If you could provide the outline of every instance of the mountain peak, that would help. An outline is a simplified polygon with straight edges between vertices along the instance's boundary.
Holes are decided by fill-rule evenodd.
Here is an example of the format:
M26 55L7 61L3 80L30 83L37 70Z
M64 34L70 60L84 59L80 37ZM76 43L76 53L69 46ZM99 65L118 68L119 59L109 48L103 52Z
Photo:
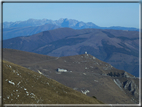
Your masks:
M46 18L39 20L41 19L34 19L32 18L25 21L9 22L4 22L3 24L3 28L9 28L14 27L18 28L16 27L20 28L19 27L36 26L40 26L46 24L54 24L61 27L69 27L75 29L79 29L90 28L109 29L125 30L139 31L138 30L140 29L130 27L126 28L128 27L114 27L116 26L110 27L100 27L92 22L86 22L86 23L82 21L79 21L75 19L61 18L57 20L53 20L45 19Z

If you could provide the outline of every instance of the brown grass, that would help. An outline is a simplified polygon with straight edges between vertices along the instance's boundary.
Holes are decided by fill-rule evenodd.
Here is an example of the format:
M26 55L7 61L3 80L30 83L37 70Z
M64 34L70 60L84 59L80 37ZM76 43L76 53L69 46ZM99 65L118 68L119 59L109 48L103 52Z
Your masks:
M90 92L86 94L91 97L94 96L99 100L105 102L103 103L112 104L117 104L115 103L124 104L132 104L135 102L131 101L130 93L129 92L125 94L125 92L120 89L113 81L114 77L107 76L102 75L102 74L106 74L110 72L115 73L113 72L118 72L121 74L125 72L126 71L115 69L117 68L111 67L113 68L106 70L102 68L110 68L110 65L98 59L94 59L93 56L89 55L88 56L84 54L82 55L71 56L63 57L55 58L57 57L52 57L44 55L36 54L17 50L9 49L4 49L3 54L4 59L14 63L30 69L36 72L39 70L46 76L55 80L63 84L64 85L69 87L73 89L77 87L77 91L85 90L89 90ZM57 68L61 68L66 69L69 71L74 71L65 73L57 74ZM123 82L124 77L115 77L116 78ZM89 69L85 69L86 66ZM83 73L87 73L84 76ZM93 81L95 80L99 81L97 82Z
M63 85L56 81L48 78L35 72L23 67L12 63L7 61L3 61L3 104L103 104L102 102L97 100L97 99L89 97L81 93ZM8 81L11 81L15 83L15 85L10 84ZM19 86L18 84L19 82Z

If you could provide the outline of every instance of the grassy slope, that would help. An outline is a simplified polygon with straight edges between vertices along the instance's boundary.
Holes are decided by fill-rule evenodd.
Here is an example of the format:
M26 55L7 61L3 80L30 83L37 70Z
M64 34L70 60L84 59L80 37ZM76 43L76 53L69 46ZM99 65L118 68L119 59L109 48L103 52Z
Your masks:
M109 71L122 73L125 71L119 70L118 70L112 67L111 69L105 70L102 68L109 68L109 66L107 63L103 62L98 59L97 58L93 59L93 56L88 55L87 57L84 53L84 55L80 55L64 57L57 58L55 57L49 57L49 56L32 53L17 50L9 49L3 49L3 58L9 61L14 63L25 67L37 72L37 70L39 70L49 78L51 78L65 85L74 89L74 88L78 88L77 91L85 90L89 90L90 92L86 94L89 96L94 96L105 103L110 104L117 104L115 103L124 104L131 104L133 103L129 97L122 91L120 89L114 82L112 77L109 76L97 75L102 73L107 74ZM60 74L60 75L56 73L57 68L63 68L73 72L64 73ZM98 79L98 82L93 81ZM89 69L85 69L86 66ZM87 73L84 76L83 73ZM92 66L93 68L90 67Z
M45 55L44 55L33 53L28 52L24 51L17 50L11 49L5 49L1 50L3 51L3 59L6 60L7 60L16 64L21 65L25 64L26 63L28 65L32 63L38 62L44 60L51 60L52 58L52 60L56 58L57 57L53 57ZM14 58L14 63L13 61Z
M102 102L97 100L97 99L89 97L81 93L63 85L54 80L46 78L46 77L30 70L20 66L7 61L3 61L3 104L33 104L58 104L99 104L101 103L102 105ZM10 81L14 83L14 85L8 82Z

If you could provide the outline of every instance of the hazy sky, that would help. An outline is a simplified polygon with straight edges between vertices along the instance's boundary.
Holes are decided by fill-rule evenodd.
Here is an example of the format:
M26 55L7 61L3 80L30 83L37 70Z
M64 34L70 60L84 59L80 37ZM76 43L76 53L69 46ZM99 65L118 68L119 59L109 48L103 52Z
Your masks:
M92 22L97 25L103 27L117 26L130 27L134 27L138 28L139 26L139 3L3 3L3 19L4 23L6 21L10 22L11 21L22 21L27 20L31 18L36 19L48 19L57 20L61 18L75 19L80 21L87 22Z

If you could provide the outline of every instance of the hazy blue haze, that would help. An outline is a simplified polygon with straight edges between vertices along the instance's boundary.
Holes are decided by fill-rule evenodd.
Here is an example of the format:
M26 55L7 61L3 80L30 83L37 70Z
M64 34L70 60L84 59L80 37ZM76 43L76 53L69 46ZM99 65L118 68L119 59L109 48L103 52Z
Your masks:
M139 26L139 3L3 3L3 19L4 23L6 21L10 22L11 21L22 21L30 19L28 18L39 19L44 19L42 18L48 19L57 20L61 18L75 19L81 21L88 22L92 22L99 26L103 27L118 26L129 27L133 27L138 28Z

